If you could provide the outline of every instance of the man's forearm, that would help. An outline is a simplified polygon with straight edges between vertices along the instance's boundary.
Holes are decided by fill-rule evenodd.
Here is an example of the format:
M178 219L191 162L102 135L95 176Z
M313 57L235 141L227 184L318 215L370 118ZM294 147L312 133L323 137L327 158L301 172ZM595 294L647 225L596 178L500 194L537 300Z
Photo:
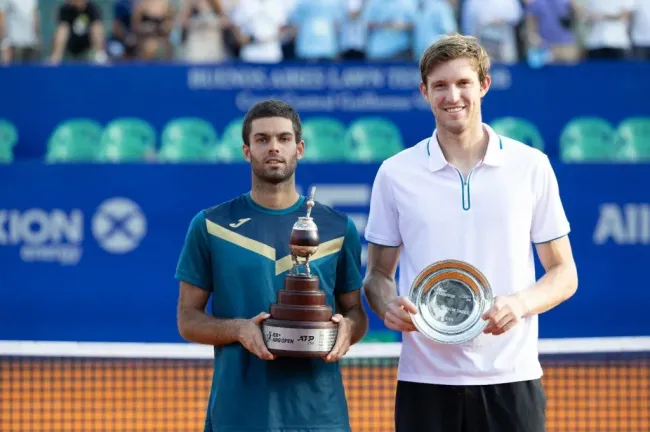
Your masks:
M364 281L363 289L370 307L383 321L389 303L397 296L397 289L395 280L377 271L371 271Z
M348 321L351 327L351 344L354 344L360 341L365 335L367 331L368 327L368 320L367 315L364 310L362 305L358 305L358 306L347 310L342 313L343 317Z
M66 45L69 37L69 28L64 25L59 25L56 31L54 39L52 56L56 61L61 60L64 54Z
M104 34L105 36L103 25L99 22L95 22L91 27L91 42L93 49L97 52L103 52L105 44L104 38Z
M5 23L4 14L0 9L0 42L2 42L6 36L5 35Z
M574 265L566 264L560 264L550 269L533 287L515 294L524 305L524 316L529 316L543 313L553 308L568 299L576 292L578 283L576 269Z
M182 337L189 341L201 344L216 346L220 346L238 342L240 330L245 320L241 319L218 319L197 310L192 310L183 312L179 319L179 331Z

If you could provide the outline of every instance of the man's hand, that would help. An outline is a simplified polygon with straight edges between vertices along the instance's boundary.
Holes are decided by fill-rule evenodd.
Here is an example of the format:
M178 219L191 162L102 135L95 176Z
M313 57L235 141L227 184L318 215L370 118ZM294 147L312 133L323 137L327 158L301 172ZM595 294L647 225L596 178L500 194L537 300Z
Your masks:
M324 359L327 362L335 362L341 359L346 354L350 347L352 334L351 329L351 325L348 319L344 318L341 314L335 314L331 319L333 322L338 323L338 330L336 342L332 349Z
M262 322L263 321L271 316L267 312L262 312L254 317L243 322L240 328L238 336L238 340L247 350L261 359L266 360L274 360L275 356L269 352L265 344L262 332L260 327Z
M485 334L501 335L512 328L520 322L525 312L524 306L517 296L497 296L491 309L482 315L482 319L490 321L484 331Z
M417 331L417 330L413 323L409 313L416 314L417 310L414 304L407 298L398 296L393 299L389 304L385 314L384 321L385 325L390 329L402 332L408 332Z

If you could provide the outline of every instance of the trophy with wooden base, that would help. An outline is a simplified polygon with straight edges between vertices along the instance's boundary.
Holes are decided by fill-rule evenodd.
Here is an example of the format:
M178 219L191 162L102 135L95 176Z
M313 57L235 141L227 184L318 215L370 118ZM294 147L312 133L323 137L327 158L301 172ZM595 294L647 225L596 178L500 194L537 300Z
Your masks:
M326 302L326 295L320 288L318 276L311 274L309 260L318 251L320 240L317 226L310 215L314 202L315 188L312 188L307 204L307 213L305 217L299 217L292 229L289 241L293 265L284 281L284 288L278 292L277 303L270 306L270 317L262 322L262 329L267 349L274 355L288 357L324 357L330 352L336 341L338 330L338 324L331 321L333 310ZM301 266L305 269L302 273L298 270Z

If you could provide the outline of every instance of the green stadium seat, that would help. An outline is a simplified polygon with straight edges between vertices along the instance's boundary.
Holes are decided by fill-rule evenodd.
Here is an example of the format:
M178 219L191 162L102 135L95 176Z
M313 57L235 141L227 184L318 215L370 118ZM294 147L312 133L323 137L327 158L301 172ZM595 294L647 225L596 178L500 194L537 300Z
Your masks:
M404 149L402 138L399 130L396 125L389 120L379 117L365 117L354 121L349 127L346 133L345 145L348 149L348 161L353 162L380 162L394 155Z
M12 163L14 158L13 153L13 149L18 141L18 132L14 125L8 121L0 119L0 163L5 164Z
M617 152L618 160L629 162L650 162L650 117L631 117L623 120L619 125L616 132L617 136L616 140L618 149Z
M493 120L490 125L497 134L516 140L544 152L544 141L536 125L526 119L514 117L502 117Z
M77 118L67 120L57 126L48 140L45 158L47 163L61 163L92 162L96 160L99 150L102 133L102 128L101 124L93 120L85 118Z
M224 130L219 144L215 146L211 154L211 160L223 162L237 162L245 160L242 149L243 142L242 137L243 121L243 117L241 118L237 118L228 123Z
M8 121L0 118L0 144L5 145L13 148L17 144L18 140L18 131L14 125Z
M13 162L14 158L13 152L13 148L2 144L0 144L0 164L9 164Z
M582 117L577 117L568 122L562 131L560 137L560 157L562 161L567 163L596 162L600 163L605 162L614 162L616 158L615 133L614 127L607 121L598 117L593 117L586 116Z
M158 160L165 162L196 162L207 161L211 152L218 143L217 133L209 122L199 118L187 117L172 120L164 127L161 139L161 147L158 153Z
M304 120L302 127L302 137L305 142L305 153L302 162L314 162L318 163L337 162L345 161L350 153L350 149L346 146L346 126L338 120L326 117L315 117Z
M148 162L155 160L156 148L156 133L153 127L143 119L126 117L113 120L106 127L102 136L99 154L98 161L103 162Z

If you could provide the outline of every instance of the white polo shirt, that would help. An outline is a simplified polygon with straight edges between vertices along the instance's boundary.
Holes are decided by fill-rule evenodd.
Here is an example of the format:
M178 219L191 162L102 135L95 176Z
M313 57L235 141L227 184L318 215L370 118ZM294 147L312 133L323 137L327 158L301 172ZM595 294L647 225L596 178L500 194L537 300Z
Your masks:
M533 244L550 241L568 234L570 229L560 198L556 178L547 156L538 150L511 139L498 136L489 126L483 125L489 136L488 148L483 161L475 167L465 180L456 168L447 163L438 144L436 132L432 136L384 161L377 173L372 192L369 217L365 232L366 239L372 243L388 246L402 246L398 287L398 295L407 296L411 283L420 271L434 262L447 259L461 260L476 266L487 277L495 296L509 295L528 288L536 282ZM538 317L532 315L501 336L482 334L472 341L458 345L436 344L418 332L404 333L398 372L398 380L454 385L491 384L535 379L543 376L538 357Z

